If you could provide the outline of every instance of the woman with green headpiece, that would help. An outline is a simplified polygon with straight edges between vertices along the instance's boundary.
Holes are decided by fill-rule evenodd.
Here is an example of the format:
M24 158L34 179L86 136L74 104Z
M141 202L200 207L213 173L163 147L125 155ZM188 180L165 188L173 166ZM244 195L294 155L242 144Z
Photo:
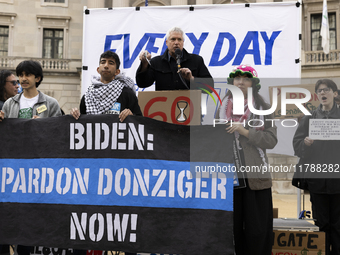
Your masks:
M268 160L266 154L266 149L273 149L277 143L276 126L270 121L266 121L266 119L271 119L271 116L259 116L252 113L248 107L250 103L256 110L264 110L269 109L269 105L267 104L259 93L261 87L259 78L255 69L247 65L239 65L229 74L228 83L237 87L243 92L244 106L244 114L240 115L234 114L233 109L233 96L230 89L223 99L219 111L219 118L228 120L226 131L235 135L235 153L240 156L239 174L242 171L244 184L234 188L234 242L236 255L271 255L272 246L273 214L271 186L272 186L271 176L268 170ZM248 100L249 89L252 93L252 97Z

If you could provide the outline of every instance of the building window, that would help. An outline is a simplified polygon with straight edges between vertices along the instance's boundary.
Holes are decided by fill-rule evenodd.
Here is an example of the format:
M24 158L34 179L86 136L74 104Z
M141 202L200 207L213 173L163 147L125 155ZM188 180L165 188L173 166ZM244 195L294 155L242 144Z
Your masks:
M41 38L38 43L39 51L42 54L38 57L44 58L65 59L69 58L68 57L69 31L69 26L71 17L65 16L39 15L37 15L38 26L39 32L39 37Z
M14 0L0 0L0 3L4 3L13 4L14 2Z
M68 7L68 1L70 0L40 0L41 2L41 6L46 6L63 7Z
M9 27L4 26L0 26L0 56L8 56L8 45L9 31Z
M322 18L322 14L312 14L311 17L311 47L312 51L318 51L323 50L322 45L322 36L321 38L320 33ZM334 50L337 48L336 45L336 13L328 13L329 26L330 40L330 50Z
M43 58L63 59L64 37L64 31L59 29L44 29L43 32Z
M65 3L65 0L44 0L45 3Z

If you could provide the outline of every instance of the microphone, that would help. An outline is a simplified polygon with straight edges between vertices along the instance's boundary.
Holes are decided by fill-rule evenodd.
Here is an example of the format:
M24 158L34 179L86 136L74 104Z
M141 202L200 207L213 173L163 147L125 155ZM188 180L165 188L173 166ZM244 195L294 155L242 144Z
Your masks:
M180 60L182 53L181 49L177 48L175 51L176 57L176 61L178 69L182 68L181 67L180 61L181 62Z
M178 69L179 70L181 68L181 61L180 59L182 54L182 50L178 48L175 51L176 57L176 61ZM182 82L189 91L189 88L185 81L186 80L183 80L182 76L179 72L179 71L178 72L179 76Z

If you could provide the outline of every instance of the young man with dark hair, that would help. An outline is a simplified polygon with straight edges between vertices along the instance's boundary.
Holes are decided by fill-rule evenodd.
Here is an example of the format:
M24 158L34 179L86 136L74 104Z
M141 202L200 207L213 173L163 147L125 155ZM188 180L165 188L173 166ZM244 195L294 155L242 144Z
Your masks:
M93 76L91 81L92 83L81 100L80 105L80 110L74 107L71 111L71 115L78 120L81 114L119 114L119 118L122 123L128 115L143 115L138 104L138 100L135 94L134 83L132 79L121 74L119 69L120 63L119 56L115 53L111 51L107 51L101 54L97 71L101 76Z
M115 53L111 51L107 51L102 53L99 60L99 67L96 69L100 76L93 76L91 82L92 83L81 100L80 105L80 109L74 108L71 110L71 114L75 119L79 119L80 114L119 114L120 121L123 122L128 115L142 115L135 92L133 79L120 74L120 63L119 56ZM136 253L131 253L125 252L125 255L136 255Z
M4 118L21 118L30 119L50 117L59 116L61 115L61 110L57 101L57 100L37 90L37 88L41 83L43 79L43 71L40 63L36 61L29 60L27 61L23 61L18 65L16 69L16 73L19 78L19 81L22 87L23 92L13 97L6 101L0 114L0 121Z
M111 51L107 51L102 53L99 60L99 67L96 69L100 76L93 76L91 81L92 83L81 100L80 105L80 110L74 107L71 111L71 115L76 119L79 119L80 114L119 114L120 121L123 122L128 115L142 115L134 89L134 83L131 78L120 74L120 63L119 56L115 53ZM125 252L125 255L136 255L136 253L131 253Z
M19 81L23 89L21 93L16 95L5 102L1 111L0 112L0 123L5 118L17 118L32 119L49 117L60 116L61 112L59 105L56 99L52 98L37 90L38 87L43 79L43 71L40 62L29 60L27 61L23 61L16 67L16 73L19 78ZM29 246L17 245L17 253L20 255L29 255L32 247Z

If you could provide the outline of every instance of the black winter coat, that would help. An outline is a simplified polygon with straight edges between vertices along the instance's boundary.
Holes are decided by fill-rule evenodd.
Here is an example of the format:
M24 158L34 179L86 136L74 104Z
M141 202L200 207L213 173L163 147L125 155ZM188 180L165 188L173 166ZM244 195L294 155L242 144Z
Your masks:
M141 73L141 64L138 68L136 74L136 82L139 87L144 88L151 86L155 82L156 87L156 91L167 90L175 90L192 88L189 81L186 82L187 86L183 83L178 74L176 65L168 61L168 49L160 56L156 56L150 60L151 66L148 66L147 70ZM183 54L181 60L181 67L190 69L196 81L196 78L207 78L202 81L213 87L213 79L204 63L203 59L201 56L194 54L190 54L183 48ZM176 61L173 58L172 61Z

